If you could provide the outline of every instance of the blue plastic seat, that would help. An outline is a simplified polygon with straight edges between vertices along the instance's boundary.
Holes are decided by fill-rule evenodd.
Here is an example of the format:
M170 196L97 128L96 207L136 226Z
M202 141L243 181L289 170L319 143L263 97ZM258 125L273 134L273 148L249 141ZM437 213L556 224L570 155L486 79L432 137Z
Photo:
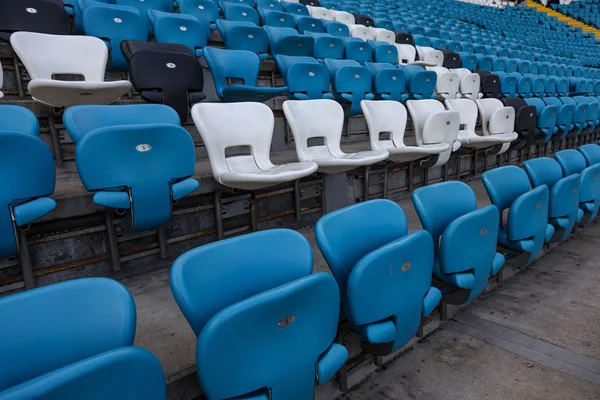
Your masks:
M472 54L467 53L463 51L458 53L460 57L461 60L461 64L462 68L465 68L471 71L477 69L477 64L478 60L476 56Z
M307 7L303 4L299 3L287 2L283 1L282 3L286 12L293 15L308 16L310 16L310 14Z
M350 32L349 28L346 24L336 21L323 21L325 24L325 32L338 37L350 37Z
M499 77L500 81L500 88L501 94L505 97L517 97L518 78L514 76L502 71L494 71L493 73Z
M284 27L291 28L296 28L296 21L292 15L281 11L274 11L267 9L259 8L259 13L261 17L263 27L264 26Z
M555 105L549 105L544 102L544 100L537 98L524 98L525 102L529 105L535 106L537 111L537 128L544 136L544 144L554 137L553 136L559 132L559 128L557 126L556 127L559 113L559 106Z
M321 19L312 17L302 16L294 16L296 20L296 28L299 34L305 34L309 32L321 33L325 33L325 24Z
M152 16L155 40L159 43L174 43L186 45L193 51L195 56L199 57L203 55L203 50L207 45L210 34L210 24L200 22L194 17L190 15L169 13L153 10L149 10L147 15Z
M25 226L52 211L56 206L55 201L47 197L54 192L55 184L55 172L53 156L50 150L43 141L39 139L39 124L37 119L30 110L23 107L7 105L1 105L0 110L0 145L3 150L3 156L1 161L0 180L3 188L0 197L0 258L5 258L17 255L18 251L16 232L18 227Z
M232 102L255 101L264 102L287 92L288 88L286 86L280 87L261 87L257 86L258 77L260 66L260 59L255 53L243 50L231 50L206 47L204 54L205 59L213 77L216 92L219 98L225 102ZM241 80L243 83L235 83L227 84L231 80Z
M250 22L229 21L220 19L215 23L223 39L226 48L233 50L246 50L251 51L257 54L261 60L268 58L268 53L269 41L265 29Z
M325 33L307 32L306 34L314 38L313 55L316 59L322 60L326 58L337 59L342 59L344 55L345 42L341 38Z
M563 172L558 162L552 158L544 157L534 159L525 161L523 165L528 175L533 188L545 185L549 188L549 210L548 221L554 226L555 230L552 242L561 242L567 239L572 232L576 224L582 220L584 213L579 207L580 178L579 174L566 175L563 179Z
M569 96L570 92L569 82L568 78L564 77L558 77L556 81L556 88L557 96Z
M313 398L316 383L325 384L347 360L348 352L344 346L333 343L337 331L340 301L339 292L334 278L328 272L312 274L313 264L312 250L307 240L297 232L286 229L274 229L254 233L205 245L184 253L173 264L170 274L170 284L177 303L198 338L196 352L197 373L205 395L210 399L251 399L300 400Z
M527 60L518 60L518 72L522 74L526 74L530 73L530 70L531 62Z
M375 62L380 63L384 63L397 64L399 59L398 50L395 46L386 42L369 40L367 42L371 47L373 51L373 58Z
M266 26L264 28L267 34L271 53L274 57L279 54L293 56L311 56L313 51L315 40L313 36L300 34L295 29Z
M584 213L581 223L586 225L593 221L597 215L600 208L600 146L593 144L579 146L579 151L570 149L557 152L553 155L562 168L563 176L570 176L576 174L580 175L579 207Z
M585 122L586 120L586 129L581 133L586 134L593 133L597 125L598 113L598 103L589 101L592 98L585 96L574 96L570 98L572 99L579 105L586 105Z
M556 77L550 76L546 79L546 80L544 88L544 93L545 93L544 97L553 97L558 95L557 88L557 81Z
M430 47L432 46L432 43L431 38L418 34L413 34L414 44L415 46Z
M159 361L150 353L144 349L133 347L136 318L133 298L124 286L117 282L106 278L85 278L51 285L10 296L0 299L0 317L4 321L12 321L0 331L2 360L9 368L4 368L0 380L0 398L8 400L35 398L54 400L92 398L142 398L152 400L165 399L166 387L163 372Z
M226 1L221 3L221 8L223 12L225 19L229 21L248 22L258 25L259 23L259 17L257 11L253 8L247 5L229 2Z
M508 257L517 254L521 254L525 257L524 265L530 264L540 253L544 244L550 240L554 233L554 227L548 223L549 191L548 187L544 185L531 189L529 180L525 171L515 166L504 166L485 172L482 176L482 181L493 205L497 207L502 216L507 208L509 211L506 223L501 219L498 234L498 244L509 251Z
M433 268L434 276L460 292L445 299L449 304L463 304L475 298L485 290L490 277L498 273L504 263L504 256L496 251L500 214L494 205L478 209L475 194L469 186L462 182L443 182L416 189L411 196L422 225L432 236L435 250Z
M333 99L333 95L329 92L330 84L330 76L327 67L311 57L299 57L293 56L277 55L275 59L288 88L288 98L299 100L320 99Z
M211 0L178 0L180 13L194 16L199 22L208 23L212 31L216 29L216 22L219 18L219 13L217 4Z
M428 99L435 98L434 91L437 80L437 74L433 71L424 70L422 67L415 65L399 65L398 68L404 72L408 88L409 97L412 99Z
M430 314L441 300L440 290L431 286L433 267L433 245L431 235L424 230L407 235L408 225L405 213L398 205L389 200L374 200L350 206L323 216L315 225L315 236L319 247L340 288L341 301L345 315L360 335L362 348L375 355L390 354L405 345L418 331L422 317Z
M375 95L375 99L382 100L393 100L402 102L406 101L409 97L406 86L406 78L401 70L388 63L365 63L373 79L373 91Z
M330 74L334 98L343 102L350 103L345 113L351 116L357 115L362 113L360 106L361 100L371 100L375 98L371 91L371 87L372 79L368 69L357 62L352 60L336 60L326 59L325 64L328 69Z
M200 185L192 178L195 166L195 150L192 138L177 122L176 112L167 106L157 105L128 105L124 106L76 106L68 108L64 115L65 127L76 143L75 157L79 175L86 189L95 192L93 199L95 204L114 209L130 210L126 217L133 231L142 231L166 225L170 220L172 202L187 196ZM152 168L153 173L148 175L148 168Z
M390 19L384 18L375 18L374 20L376 28L380 28L390 30L390 31L394 31L394 24Z
M140 16L139 11L133 8L125 6L121 6L92 2L95 3L84 11L83 16L83 24L86 35L91 36L95 36L104 40L110 52L110 60L109 69L119 71L127 71L128 65L121 51L121 41L128 40L146 41L148 37L148 32L146 24L145 17Z
M559 97L562 103L566 105L571 105L573 108L573 116L572 121L574 128L569 136L576 136L582 133L588 126L587 120L588 114L588 103L578 103L574 98L570 97Z

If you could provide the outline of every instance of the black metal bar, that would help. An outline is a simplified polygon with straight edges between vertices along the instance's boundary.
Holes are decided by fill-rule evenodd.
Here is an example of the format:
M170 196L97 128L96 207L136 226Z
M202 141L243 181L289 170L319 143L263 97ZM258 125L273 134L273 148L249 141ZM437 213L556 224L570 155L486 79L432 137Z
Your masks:
M31 260L27 238L27 233L17 228L18 232L19 250L19 260L24 281L25 289L31 289L35 287L35 280Z
M113 271L121 271L121 265L117 239L115 228L113 222L113 215L111 210L107 209L105 213L105 221L108 240L110 255L111 255L112 267Z

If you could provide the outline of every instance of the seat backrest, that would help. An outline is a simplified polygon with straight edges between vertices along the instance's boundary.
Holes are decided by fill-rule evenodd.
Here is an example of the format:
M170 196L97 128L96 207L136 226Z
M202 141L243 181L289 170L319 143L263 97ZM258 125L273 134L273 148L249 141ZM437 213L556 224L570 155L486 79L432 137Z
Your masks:
M258 25L259 23L259 17L257 12L254 8L240 4L225 1L221 3L223 9L222 10L226 20L232 21L249 22Z
M192 50L186 45L174 43L161 43L141 41L125 40L121 42L121 52L129 64L134 54L140 51L146 50L150 50L172 52L177 52L194 56L193 55Z
M568 176L577 173L581 173L587 166L586 159L582 153L576 150L572 149L568 149L566 150L562 150L554 154L554 157L562 169L563 175Z
M241 84L249 86L256 86L259 72L260 62L259 57L254 53L250 51L221 49L213 47L207 47L204 51L204 57L211 71L217 92L220 93L227 85L228 79L237 79L242 81Z
M312 161L319 158L328 158L332 156L337 157L343 155L340 145L344 120L344 112L342 106L337 102L333 100L323 99L315 100L288 100L283 103L283 109L285 116L293 135L299 161ZM324 138L324 144L309 147L308 141L313 138Z
M61 2L57 2L42 0L32 0L25 3L20 0L4 0L2 4L2 13L0 13L0 38L7 40L13 32L23 31L62 35L70 35L72 32L72 22L69 14L65 9Z
M307 7L309 10L310 15L315 18L332 21L334 20L334 16L330 10L323 7L318 7L307 5Z
M350 13L343 11L330 10L333 14L335 20L343 23L347 25L354 25L356 22L354 16Z
M160 12L160 15L154 23L154 35L157 42L162 43L174 43L186 45L194 51L194 56L197 51L207 46L208 41L210 34L210 29L207 22L201 22L191 15L167 13Z
M457 68L461 68L461 60L459 55L455 52L448 50L440 50L442 51L444 55L443 60L443 67L448 68L454 69Z
M10 131L15 132L21 132L29 134L33 136L39 137L40 129L39 121L33 112L27 108L21 106L2 104L0 107L0 132L6 132Z
M99 38L87 36L68 36L44 34L28 32L15 32L10 39L11 45L25 66L32 79L53 79L53 74L78 74L83 76L86 81L93 82L103 82L108 55L107 45Z
M88 133L96 129L113 126L151 124L163 124L180 125L180 120L178 114L170 107L164 105L150 104L131 104L129 105L81 105L69 107L63 114L63 122L66 130L71 138L76 144Z
M497 207L501 213L512 205L519 196L526 193L530 190L530 182L525 171L515 166L504 166L487 171L482 176L482 181L493 205Z
M410 45L414 47L414 41L413 36L409 33L400 32L396 32L396 43L401 44Z
M188 14L193 16L199 21L203 21L211 23L215 23L219 18L219 13L217 4L211 0L181 0L178 2L179 6L179 10L181 14Z
M400 147L404 146L404 137L407 119L407 111L403 104L397 101L385 100L371 101L373 100L362 100L361 107L369 132L369 138L372 150L381 150L393 147ZM381 139L381 133L389 133L389 140Z
M406 64L414 62L416 58L416 50L414 46L407 44L400 44L396 43L395 45L398 51L398 62L401 63L406 63Z
M400 206L389 200L371 200L332 212L320 218L315 227L315 238L320 249L340 288L340 293L343 305L347 307L346 284L352 270L358 261L371 252L385 245L406 235L408 227L405 213Z
M132 297L126 288L116 281L104 278L85 278L55 284L27 291L0 299L0 316L3 321L11 321L0 330L2 359L11 368L5 368L0 378L0 391L66 366L110 350L133 345L136 323L135 305Z
M274 120L273 112L270 107L261 103L249 102L247 103L209 103L197 104L192 107L192 118L205 144L213 173L216 176L235 171L235 167L245 161L250 160L261 170L267 170L273 167L269 156L273 134ZM251 155L226 157L225 150L235 146L251 146Z
M203 92L204 78L202 68L197 59L190 55L179 53L149 50L144 50L134 54L130 63L130 77L132 84L143 97L152 102L161 102L175 109L182 121L186 121L190 104L190 94Z
M473 101L469 99L446 99L445 102L446 105L449 110L457 111L460 115L460 130L464 130L473 135L475 135L475 127L478 117L478 113L477 104Z
M0 258L6 258L17 254L17 246L13 222L10 207L32 199L53 194L55 186L55 170L53 156L46 144L31 132L25 132L20 129L30 127L13 124L6 124L8 128L15 128L19 131L5 129L0 125L0 145L4 152L0 162L0 184L2 188L0 192ZM12 105L11 109L18 112L17 107Z
M417 144L420 146L424 144L445 143L452 145L458 133L460 122L460 116L458 112L454 111L446 111L442 103L436 100L408 100L407 107L410 113Z
M368 39L373 39L373 33L372 33L370 28L362 25L355 25L350 28L351 36L359 38L365 41L370 40Z
M523 163L523 166L529 177L532 187L537 187L545 184L550 189L559 181L561 180L563 176L561 168L558 162L551 158L547 157L539 157L539 158L528 160Z
M578 147L579 152L581 152L585 159L587 166L591 166L596 164L600 164L600 146L596 144L589 144L583 145Z

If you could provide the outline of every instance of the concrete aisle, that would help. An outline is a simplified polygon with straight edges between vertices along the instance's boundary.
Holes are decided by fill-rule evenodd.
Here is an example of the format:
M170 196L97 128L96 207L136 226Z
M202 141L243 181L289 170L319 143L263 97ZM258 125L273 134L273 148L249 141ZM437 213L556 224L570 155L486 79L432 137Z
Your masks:
M442 324L441 330L422 341L410 351L385 366L356 388L339 397L340 400L412 399L443 400L453 399L470 400L600 400L600 226L597 222L578 233L498 289L472 303L450 321Z

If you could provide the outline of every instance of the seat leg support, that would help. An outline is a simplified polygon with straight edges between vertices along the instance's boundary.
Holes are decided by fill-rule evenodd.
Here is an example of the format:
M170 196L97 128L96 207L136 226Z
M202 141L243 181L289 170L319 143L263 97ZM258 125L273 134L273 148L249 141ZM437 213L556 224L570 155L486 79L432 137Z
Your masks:
M441 321L447 321L448 319L448 304L442 299L440 307L440 317Z
M295 214L296 222L301 222L302 211L301 206L300 180L295 180L294 183L294 198Z
M56 127L56 118L52 109L48 118L48 123L51 136L51 140L53 149L53 152L57 166L62 168L63 164L62 154L60 146L58 135L58 131Z
M477 176L478 170L479 157L479 153L478 149L475 149L474 151L473 164L473 174Z
M163 259L167 259L168 257L168 247L167 240L166 227L162 226L157 229L160 253L160 258Z
M15 79L17 84L18 92L20 98L24 98L25 95L23 85L21 73L19 65L19 60L16 54L13 54L14 71Z
M408 186L408 191L411 192L413 191L413 177L414 169L413 162L411 161L408 166L408 178L407 176L408 181L407 188Z
M221 192L216 191L214 194L214 200L215 218L217 238L218 240L222 240L224 237L223 223L222 208L221 199L222 195Z
M345 362L338 371L337 378L339 389L342 393L348 391L348 381L347 366L347 362ZM335 342L344 346L348 346L345 342L345 337L349 330L343 327L338 330L338 334L336 338Z
M369 199L369 192L370 178L369 180L371 166L369 165L368 165L364 167L364 186L363 201L368 201Z
M35 279L29 249L27 238L27 232L18 229L19 253L19 260L23 276L25 287L25 289L31 289L35 287Z
M116 232L113 222L113 216L112 211L107 209L105 213L105 221L110 253L112 264L112 268L115 272L121 270L121 264Z

